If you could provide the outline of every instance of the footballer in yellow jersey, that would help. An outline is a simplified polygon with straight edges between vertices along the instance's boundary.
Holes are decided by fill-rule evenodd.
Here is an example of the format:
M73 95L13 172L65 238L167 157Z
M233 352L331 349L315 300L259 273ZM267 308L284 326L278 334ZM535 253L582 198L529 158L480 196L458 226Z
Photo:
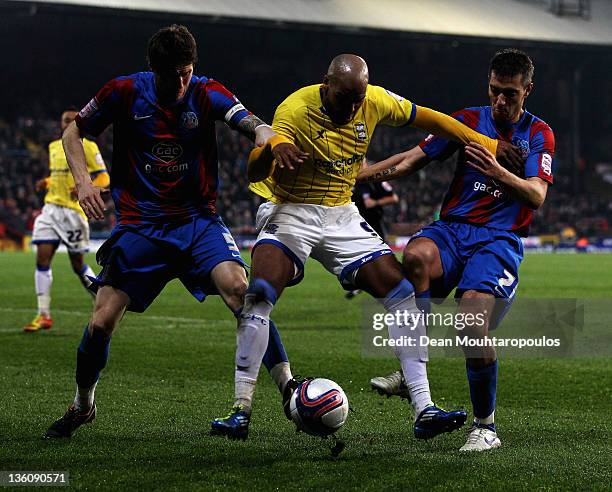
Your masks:
M85 215L74 193L75 187L74 180L69 167L62 145L61 138L50 143L48 148L49 158L49 169L50 173L49 177L45 179L47 192L45 198L45 204L49 203L70 208L77 211L85 217ZM88 170L93 180L96 181L98 186L105 187L109 185L108 173L103 159L96 143L87 139L83 139L83 145L85 153Z
M49 144L49 166L50 176L36 183L36 190L46 189L45 204L40 215L35 219L32 241L37 247L35 282L38 306L38 314L31 322L24 326L24 331L33 332L43 329L50 329L53 323L50 311L52 277L51 262L60 242L66 245L73 270L87 290L91 283L88 277L95 277L94 271L84 262L83 253L87 251L89 246L89 226L85 214L81 208L74 193L75 184L62 145L62 141L58 139ZM95 185L104 188L108 186L110 181L103 159L95 142L85 139L83 143L88 169ZM77 114L77 110L65 110L61 118L62 131L72 122Z
M495 154L499 143L468 128L449 116L421 107L381 87L370 85L367 64L360 56L345 54L333 58L322 84L307 86L290 95L276 110L272 128L278 133L249 155L248 172L252 190L267 200L257 211L256 226L259 233L253 251L251 278L240 319L237 341L234 408L227 418L216 420L212 427L224 427L228 436L237 435L239 426L247 426L255 384L252 374L256 378L267 343L269 316L284 287L298 283L303 278L305 260L312 256L338 278L346 290L361 289L379 299L387 310L419 313L414 300L414 287L403 275L401 265L381 238L364 220L351 200L352 189L374 131L378 124L397 126L411 125L434 134L465 143L476 140ZM462 411L447 412L432 404L425 364L427 353L420 347L411 345L403 349L398 343L396 353L401 362L409 395L417 416L414 427L415 437L425 439L457 429L465 423L468 414ZM293 379L287 364L283 384L286 409L299 382ZM408 333L399 325L389 326L389 335L395 340L402 336L417 337L425 331L421 323ZM284 146L294 144L306 154L298 156L303 162L295 166L284 158Z

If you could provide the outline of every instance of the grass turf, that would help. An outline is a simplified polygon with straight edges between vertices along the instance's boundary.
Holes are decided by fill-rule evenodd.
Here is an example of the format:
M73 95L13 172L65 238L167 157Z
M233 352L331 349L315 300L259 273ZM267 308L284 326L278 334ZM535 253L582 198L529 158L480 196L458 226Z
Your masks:
M78 431L69 442L45 442L40 437L50 423L64 412L74 393L75 352L92 305L69 267L67 257L60 255L54 261L53 309L54 327L51 331L24 335L20 328L34 316L33 254L1 253L0 262L0 470L68 470L72 487L94 489L234 490L253 489L387 489L463 490L480 488L517 490L608 489L612 480L611 424L612 402L610 359L501 359L497 419L503 447L490 453L462 455L457 451L466 439L462 431L424 442L413 439L410 411L404 401L382 399L369 390L369 378L397 369L395 360L361 357L360 300L346 301L336 281L315 262L308 263L305 282L285 292L273 313L296 372L328 377L342 384L354 409L340 435L348 446L338 460L329 459L331 443L296 432L283 416L278 392L263 370L257 392L251 433L247 442L232 442L208 435L209 419L228 413L233 390L234 320L218 298L210 298L201 306L173 281L144 315L127 314L113 339L110 360L97 389L98 419ZM612 294L612 255L527 255L521 270L520 296L600 298ZM471 409L463 360L439 358L428 365L433 396L442 407Z

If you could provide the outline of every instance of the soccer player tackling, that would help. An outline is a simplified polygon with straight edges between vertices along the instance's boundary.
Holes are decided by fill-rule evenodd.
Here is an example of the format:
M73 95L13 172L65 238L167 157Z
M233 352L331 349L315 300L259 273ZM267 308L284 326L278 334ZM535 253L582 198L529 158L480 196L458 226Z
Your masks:
M377 124L396 126L410 125L466 143L477 140L495 152L513 154L514 148L483 136L450 117L415 104L380 87L370 85L367 64L357 55L344 54L333 59L322 84L305 87L290 95L276 110L272 128L279 134L266 145L253 151L249 159L249 179L255 182L250 189L267 200L260 206L256 219L259 235L253 250L251 283L246 297L238 331L237 342L234 406L229 416L212 422L213 432L233 437L247 435L254 390L261 361L267 345L269 316L284 288L302 280L306 260L311 256L337 277L345 289L362 289L380 300L388 311L415 310L414 287L404 276L401 267L390 249L368 225L351 202L352 189ZM468 416L463 411L447 412L433 405L426 372L426 355L401 346L396 352L401 362L416 417L414 428L415 437L427 439L460 427ZM292 170L281 160L273 158L271 147L295 144L309 154L305 162ZM284 383L284 401L288 402L297 381L286 377ZM391 337L397 338L407 331L400 326L389 327Z
M111 190L116 209L118 224L96 256L103 269L96 281L99 287L92 316L85 329L77 354L76 376L77 388L75 399L64 416L55 421L46 432L45 438L69 437L80 426L93 420L96 414L95 390L101 371L106 366L112 334L126 310L144 312L169 281L177 277L199 302L210 294L219 294L235 315L239 316L247 285L244 264L234 240L215 209L218 174L215 121L220 120L261 146L276 134L258 118L248 111L232 93L217 80L192 75L198 52L195 41L185 26L172 25L157 32L148 43L148 59L151 71L116 78L107 83L81 111L64 132L63 144L75 182L80 204L89 218L102 218L104 206L99 188L93 185L87 168L81 136L85 133L97 135L113 123L114 137L113 164L111 170ZM271 337L267 358L273 377L281 372L290 374L286 355L275 328L271 323ZM301 162L301 151L292 145L273 150L277 158L296 165Z
M60 138L51 142L48 147L49 161L49 176L36 182L36 191L47 190L42 211L35 221L33 232L32 243L37 245L35 278L38 312L37 316L22 329L26 332L35 332L41 329L46 330L51 329L53 322L51 315L51 290L53 279L51 265L55 253L60 243L66 244L72 269L86 289L92 284L88 277L95 277L94 271L84 262L84 254L89 248L89 226L87 218L74 194L75 186L62 145ZM88 139L83 139L84 154L88 172L95 186L106 188L110 182L104 161L95 142ZM68 109L62 113L60 122L62 131L76 118L77 110Z
M511 142L522 150L525 161L519 176L502 167L489 151L477 143L472 143L464 149L452 142L431 135L413 149L390 158L364 170L357 180L391 179L414 173L435 159L444 159L456 151L460 152L456 172L443 203L440 219L424 228L413 237L404 251L403 268L421 298L445 298L456 287L455 297L459 300L458 311L465 313L488 313L486 324L466 330L465 334L473 338L482 338L498 325L513 301L519 280L518 269L523 257L523 247L520 237L527 234L535 212L544 202L549 184L553 182L552 164L555 142L551 127L524 109L525 101L533 89L534 65L524 52L514 49L505 49L496 53L490 62L488 91L491 106L468 108L454 114L456 119L484 134ZM496 433L495 414L498 365L495 348L491 346L465 349L466 367L474 418L467 440L461 451L483 451L499 447L501 442ZM372 386L389 395L400 394L405 383L397 372L389 376L372 379Z

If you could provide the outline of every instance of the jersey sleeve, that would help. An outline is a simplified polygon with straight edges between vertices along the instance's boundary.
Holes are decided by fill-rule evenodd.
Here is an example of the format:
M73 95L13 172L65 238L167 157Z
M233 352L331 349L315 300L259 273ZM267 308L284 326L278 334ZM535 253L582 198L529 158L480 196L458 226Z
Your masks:
M294 112L289 101L285 100L276 109L273 119L272 127L275 132L290 140L294 144L296 140L296 136L295 125L293 116Z
M96 143L90 140L85 139L83 140L86 159L88 170L90 174L97 174L100 172L106 172L106 167L104 161L102 157L99 149Z
M433 160L444 160L449 157L460 148L460 144L447 139L430 134L429 136L422 140L419 144L420 147L427 156ZM472 129L476 128L478 120L469 110L462 110L451 114L452 117Z
M378 113L378 120L380 124L391 126L399 126L410 125L413 121L416 115L416 105L403 97L381 87L377 86L369 86L370 97L376 106Z
M90 135L97 136L108 126L113 122L117 114L121 99L120 90L120 85L117 79L113 79L105 84L98 92L94 98L77 114L75 121L79 129Z
M530 141L530 151L525 163L525 178L534 177L538 177L551 184L553 183L553 160L555 148L555 141L554 134L549 126L542 121L538 121L533 123L531 130Z
M210 109L215 120L223 120L231 129L236 129L239 122L246 117L252 114L244 106L232 92L219 82L211 79L207 79L209 80L205 83L206 99L210 105Z

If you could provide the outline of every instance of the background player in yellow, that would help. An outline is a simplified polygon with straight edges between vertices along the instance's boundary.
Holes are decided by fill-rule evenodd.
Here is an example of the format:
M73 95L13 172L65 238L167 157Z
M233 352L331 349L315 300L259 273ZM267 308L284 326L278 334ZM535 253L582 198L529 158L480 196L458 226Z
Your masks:
M296 284L302 279L305 261L311 256L337 277L345 289L362 289L379 299L388 311L416 311L413 286L403 275L401 267L391 250L361 216L351 200L352 189L377 124L396 126L412 125L425 131L467 144L471 141L479 142L495 154L520 159L518 150L479 134L446 115L421 107L381 87L369 85L368 67L363 59L346 53L333 59L322 83L305 87L292 94L278 107L274 117L273 128L278 134L264 146L253 151L249 159L249 179L254 182L252 190L267 200L258 210L256 225L259 233L253 252L251 281L238 327L235 381L235 404L229 416L212 422L214 432L232 437L246 436L250 419L252 398L260 365L267 344L269 317L275 303L285 287ZM464 411L447 412L432 404L425 364L428 355L418 348L396 347L396 354L400 360L415 413L414 433L417 438L426 439L461 427L468 416ZM299 166L294 167L284 160L273 161L280 145L295 144L308 155ZM418 336L425 329L422 325L410 332L398 324L389 327L389 337ZM287 370L284 383L284 400L287 404L298 383Z
M35 280L38 308L38 315L24 327L24 331L32 332L53 327L50 309L52 278L51 262L60 242L66 245L73 270L85 288L91 284L87 276L95 276L94 272L84 261L83 254L89 249L89 227L87 219L74 193L75 186L73 177L70 171L60 138L49 143L49 176L36 183L37 192L46 189L45 204L40 215L35 219L32 242L37 245ZM108 187L110 181L103 159L95 142L87 139L83 140L88 169L95 185L104 188ZM70 109L63 112L61 118L62 132L74 119L78 111Z

